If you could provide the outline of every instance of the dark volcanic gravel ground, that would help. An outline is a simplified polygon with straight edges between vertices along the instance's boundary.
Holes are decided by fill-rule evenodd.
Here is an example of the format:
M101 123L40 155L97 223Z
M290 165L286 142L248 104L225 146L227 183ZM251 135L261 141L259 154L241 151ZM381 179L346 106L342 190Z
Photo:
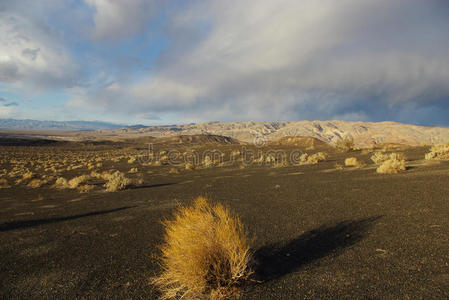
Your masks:
M261 281L245 288L245 299L449 299L449 163L423 165L418 163L403 174L391 175L376 174L374 168L334 170L336 159L340 162L344 159L338 155L325 162L310 166L277 168L255 167L244 169L218 168L167 174L166 170L146 175L147 186L114 193L96 191L87 194L43 188L39 189L13 188L0 190L0 258L0 298L9 299L64 299L87 298L155 299L158 293L148 284L148 278L158 272L157 262L153 258L162 233L161 218L169 216L176 203L185 203L198 195L206 195L229 206L237 213L255 236L254 247L257 259L257 279Z

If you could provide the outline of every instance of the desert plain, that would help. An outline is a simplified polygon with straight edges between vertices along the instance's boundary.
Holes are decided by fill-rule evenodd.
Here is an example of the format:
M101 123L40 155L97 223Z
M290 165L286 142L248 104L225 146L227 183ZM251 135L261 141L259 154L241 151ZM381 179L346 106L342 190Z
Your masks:
M425 158L431 146L380 145L343 151L314 138L299 138L253 145L222 136L196 135L164 138L139 138L116 141L59 141L33 138L3 137L0 149L1 188L0 193L0 299L157 299L161 293L149 282L160 270L158 245L162 242L163 234L162 220L171 217L174 209L181 204L187 204L200 195L227 206L240 217L251 236L251 250L254 255L252 280L241 287L244 299L449 299L449 161ZM406 158L405 169L398 173L384 174L376 172L378 167L371 158L376 153L400 153ZM304 152L310 156L321 153L316 160L307 161ZM344 163L348 158L355 158L358 164Z

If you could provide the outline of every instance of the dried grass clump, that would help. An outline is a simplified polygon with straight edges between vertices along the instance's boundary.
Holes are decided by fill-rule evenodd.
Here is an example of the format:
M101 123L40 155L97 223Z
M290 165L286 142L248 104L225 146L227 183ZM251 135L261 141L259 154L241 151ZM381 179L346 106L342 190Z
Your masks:
M361 168L365 166L365 163L361 161L360 161L355 157L345 158L345 166L355 167L357 168Z
M378 167L376 171L377 173L386 174L395 174L406 170L406 160L403 154L401 153L391 153L389 159L385 161Z
M130 174L134 173L137 173L138 172L138 168L131 168L128 173L132 173Z
M106 191L109 192L114 192L125 189L132 184L132 180L126 177L123 172L117 171L116 172L107 176L107 181L104 186L106 187Z
M328 157L328 153L324 152L319 152L312 155L312 156L316 157L318 160L319 161L325 161Z
M36 179L32 179L27 185L27 187L34 188L39 188L43 185L47 183L47 181L46 180Z
M340 151L343 152L349 152L355 150L354 138L348 136L337 140L337 141L335 144L335 148Z
M162 273L151 280L162 292L162 299L220 299L237 298L239 290L238 286L250 277L252 272L249 266L251 256L247 233L238 217L234 216L227 208L220 204L209 204L204 197L198 197L192 206L178 208L173 220L167 220L163 222L165 230L164 243L160 248L162 253L161 260Z
M76 188L82 183L90 179L90 176L88 175L80 175L82 176L75 177L69 180L68 182L68 186L70 189L74 189Z
M316 164L321 161L326 160L328 156L328 154L324 152L319 152L312 155L308 155L307 153L302 154L300 157L300 165Z
M179 174L180 173L179 169L173 167L171 168L170 168L168 173L171 174Z
M380 165L381 164L390 158L390 156L388 154L381 151L375 151L371 157L371 160L376 164Z
M186 162L185 165L185 169L188 170L194 170L195 168L195 167L192 163L188 162Z
M9 188L11 187L8 182L7 179L3 178L0 178L0 189L3 188Z
M83 185L81 185L77 187L77 190L82 193L86 193L90 191L90 190L94 188L94 186L93 185L85 184Z
M69 180L63 177L58 177L53 187L53 188L60 189L75 189L82 183L92 178L88 175L80 175L82 176L75 177Z
M212 160L210 156L206 156L204 159L204 162L203 163L205 168L209 168L215 166L215 164L213 160Z
M430 148L430 152L426 154L425 155L425 159L428 160L449 160L449 144L444 144L446 145L435 145Z
M60 177L56 179L55 184L51 187L58 189L65 189L69 188L68 180L67 179L63 177Z
M25 180L30 179L34 177L35 175L34 173L30 171L27 171L23 174L22 179Z

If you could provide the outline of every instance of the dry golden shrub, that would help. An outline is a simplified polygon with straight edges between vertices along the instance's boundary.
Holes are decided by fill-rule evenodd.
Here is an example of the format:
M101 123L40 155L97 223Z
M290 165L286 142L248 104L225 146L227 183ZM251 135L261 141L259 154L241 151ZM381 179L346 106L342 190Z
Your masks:
M355 157L345 158L345 166L349 166L359 168L361 168L365 166L365 163L361 161L360 161Z
M406 170L406 161L405 156L401 153L391 153L389 159L385 161L378 167L376 171L377 173L386 174L395 174Z
M58 189L75 189L82 183L92 178L88 175L80 175L82 176L75 177L69 180L65 179L67 178L61 177L57 178L56 182L55 183L52 187Z
M306 153L305 153L301 155L300 158L300 164L303 165L308 164L308 159L309 155Z
M11 187L8 182L7 179L3 178L0 178L0 188L9 188Z
M391 157L388 154L381 151L375 151L371 157L371 160L376 164L381 164L385 161L389 159Z
M425 159L428 160L449 160L449 142L448 144L442 145L435 145L430 148L430 152L426 154L425 155Z
M39 188L43 185L47 183L47 181L45 180L37 179L33 179L28 183L27 187L34 188Z
M171 174L179 174L180 173L179 169L173 167L171 168L170 168L168 173Z
M90 179L90 176L88 175L80 175L82 176L75 177L69 180L68 182L68 186L70 189L74 189L76 188L82 183Z
M114 192L125 189L132 184L132 180L126 177L125 176L122 172L118 171L116 171L116 172L107 176L107 181L104 186L106 187L106 191L109 192Z
M90 177L95 178L99 178L97 179L101 178L102 175L99 173L95 171L93 171L90 173Z
M195 167L192 163L188 162L186 162L185 165L185 169L188 170L194 170L195 168Z
M324 152L318 152L314 154L311 156L315 156L319 161L323 161L327 159L328 157L328 153Z
M86 193L90 191L90 190L94 188L94 186L93 185L85 184L83 185L81 185L77 187L77 190L82 193Z
M205 168L207 168L214 167L215 165L214 161L212 160L210 156L206 156L204 159L203 164Z
M162 291L162 299L221 299L236 298L239 294L239 285L249 278L252 272L249 266L251 255L247 232L238 217L232 214L227 208L220 204L209 204L206 198L199 196L191 207L179 207L173 219L162 222L165 229L164 244L160 246L161 254L161 262L162 274L150 280Z
M51 187L58 189L64 189L69 188L69 185L67 179L63 177L60 177L56 179L55 184Z
M30 171L26 171L23 175L22 177L24 180L33 178L35 175L34 173Z
M138 172L138 168L132 168L127 172L132 174L134 173L137 173Z
M321 161L323 161L327 159L328 155L326 152L319 152L311 155L309 155L306 153L302 154L300 157L300 165L315 164L316 164Z
M354 139L351 137L347 136L338 140L337 141L335 144L335 148L340 151L345 152L349 152L355 150L355 146Z

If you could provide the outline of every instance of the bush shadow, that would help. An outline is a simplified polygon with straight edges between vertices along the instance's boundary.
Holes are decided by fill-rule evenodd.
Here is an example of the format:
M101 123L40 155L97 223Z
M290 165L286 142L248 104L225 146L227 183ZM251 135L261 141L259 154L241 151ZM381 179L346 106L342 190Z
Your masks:
M161 184L156 184L132 185L127 188L128 189L143 189L152 188L168 186L177 184L175 183L159 183Z
M108 210L100 211L96 211L88 213L70 216L62 217L56 217L44 219L29 220L21 221L16 221L8 222L0 224L0 232L8 231L18 229L31 227L48 224L61 222L86 217L106 214L116 212L127 209L132 208L137 206L128 206Z
M336 255L340 254L342 250L360 241L371 227L381 216L374 217L360 220L343 221L333 226L323 226L305 233L294 239L264 246L255 251L254 257L255 259L255 279L259 281L270 281L296 271L302 266L310 263L315 260L331 255Z

